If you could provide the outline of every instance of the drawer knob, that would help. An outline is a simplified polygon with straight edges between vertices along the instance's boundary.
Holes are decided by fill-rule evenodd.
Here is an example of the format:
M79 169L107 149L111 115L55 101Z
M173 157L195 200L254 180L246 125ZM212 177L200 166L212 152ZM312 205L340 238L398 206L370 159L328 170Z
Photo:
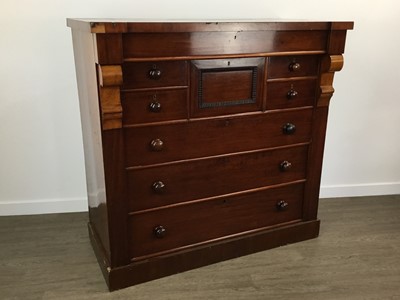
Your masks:
M150 102L149 107L150 111L156 113L161 111L161 103L160 103L156 101L151 103Z
M287 98L290 100L294 98L298 95L298 92L292 89L287 93Z
M289 170L292 166L292 164L288 161L284 160L286 161L282 161L280 164L280 169L281 171L285 171Z
M166 233L166 229L162 226L161 225L156 227L155 226L153 233L154 231L154 235L158 238L162 238L165 237Z
M159 139L155 139L151 141L150 145L152 150L155 151L162 151L164 146L164 144L162 140Z
M289 204L285 201L281 200L282 201L278 201L276 205L276 206L278 210L279 211L283 211L287 210Z
M160 194L164 192L165 190L165 184L161 181L157 181L153 183L152 186L153 191Z
M291 123L287 123L283 126L282 130L283 128L283 133L288 135L293 134L294 134L296 130L296 126L293 124Z
M300 70L301 66L300 64L296 62L292 62L289 66L289 70L292 72L295 72Z
M157 68L158 67L154 65L152 69L150 70L148 74L150 79L155 80L159 80L161 78L161 74L162 74L161 70Z

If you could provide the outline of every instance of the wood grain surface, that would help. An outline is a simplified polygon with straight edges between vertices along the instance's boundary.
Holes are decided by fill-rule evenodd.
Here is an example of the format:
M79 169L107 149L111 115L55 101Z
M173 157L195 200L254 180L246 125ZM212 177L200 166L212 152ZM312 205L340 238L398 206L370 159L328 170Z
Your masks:
M90 213L89 232L98 261L111 291L237 257L318 237L320 222L317 216L320 180L329 101L334 91L332 84L334 72L342 69L346 30L352 28L352 23L277 22L255 23L165 23L162 31L158 23L130 23L115 21L88 20L85 27L82 20L67 20L73 31L84 31L85 40L74 39L77 71L91 73L91 81L78 80L81 89L99 87L99 100L96 91L84 94L80 101L100 102L102 161L89 159L89 165L95 163L104 168L102 187L94 194L104 197L97 202L89 200ZM234 156L245 158L230 162L230 168L217 166L201 164L194 167L193 163ZM173 191L168 202L151 202L156 197L140 197L150 191L158 196ZM245 154L278 149L280 153L266 158ZM162 178L156 171L169 166L182 166L176 169L169 168ZM307 145L301 153L294 152L295 144ZM144 178L145 193L135 190ZM82 117L98 119L98 115L85 112ZM132 204L147 201L149 205L137 208ZM255 169L241 172L240 165ZM137 171L152 170L146 177ZM86 61L84 50L93 53ZM97 81L92 71L97 65ZM180 173L186 176L177 181ZM217 176L214 184L209 179ZM257 173L257 180L250 177ZM251 159L258 161L252 166Z

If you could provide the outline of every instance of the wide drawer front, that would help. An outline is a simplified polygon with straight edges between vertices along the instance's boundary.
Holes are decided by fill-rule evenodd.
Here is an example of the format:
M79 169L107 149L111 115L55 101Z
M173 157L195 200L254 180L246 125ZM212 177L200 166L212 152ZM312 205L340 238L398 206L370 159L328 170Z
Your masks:
M124 125L155 122L180 119L187 119L188 114L187 109L187 88L181 88L179 89L158 90L144 91L122 91L123 121Z
M275 52L310 51L321 51L325 50L327 42L327 31L320 30L290 31L240 31L228 32L224 31L216 32L191 32L169 33L132 33L123 35L123 54L125 59L140 58L169 57L180 57L212 55L260 53Z
M165 162L245 151L306 142L310 140L312 117L312 109L302 109L302 110L255 114L250 116L222 118L218 119L189 121L184 123L132 128L126 128L125 132L126 156L126 166L136 166L161 163Z
M130 211L139 211L145 209L164 206L176 203L242 191L274 184L282 183L305 179L308 144L288 148L254 152L245 154L224 156L215 158L195 160L188 162L132 170L128 171L128 187L129 207Z
M131 215L128 222L129 229L130 255L134 260L144 256L150 256L167 250L172 251L190 245L240 233L282 223L302 219L302 211L303 184L295 184L287 186L208 201L199 202L192 204L157 210L150 212Z
M316 79L305 79L301 80L291 80L268 82L267 85L267 109L282 109L295 107L308 106L312 106L315 100L316 86Z
M162 87L171 86L187 86L187 61L162 61L160 62L145 62L123 63L123 87L127 89Z

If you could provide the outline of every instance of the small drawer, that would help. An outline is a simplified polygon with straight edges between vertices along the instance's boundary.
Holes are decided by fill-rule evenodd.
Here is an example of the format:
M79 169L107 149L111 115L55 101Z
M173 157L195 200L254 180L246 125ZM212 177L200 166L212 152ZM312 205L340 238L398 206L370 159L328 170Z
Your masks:
M262 111L262 91L264 72L265 58L238 58L236 59L225 59L195 60L191 61L191 116L196 117L202 117L258 111Z
M263 151L198 160L175 164L171 164L148 168L128 170L128 187L129 211L136 211L169 205L176 203L226 194L282 183L305 179L308 149L308 145L302 145L288 148Z
M277 56L275 57L270 57L268 61L268 79L275 78L300 77L303 76L318 76L319 56Z
M162 90L142 91L122 91L123 121L124 125L143 123L157 122L170 120L187 119L187 88L181 89Z
M187 86L187 61L161 61L159 62L129 62L123 64L123 88L129 89L142 88L164 87L169 86Z
M251 230L256 230L283 223L302 219L302 210L303 184L293 184L282 187L273 188L255 192L232 196L156 210L144 213L138 213L131 216L128 221L130 248L130 255L133 260L141 259L165 251L171 252L180 248L230 236L234 234L239 234Z
M266 103L267 109L281 109L298 107L305 106L310 106L314 105L317 84L316 79L306 79L302 80L296 80L267 82L267 99Z
M260 113L256 115L191 121L155 126L148 126L133 128L125 128L126 161L127 166L137 166L175 161L179 160L232 153L288 145L296 143L309 142L311 137L312 108L293 111L287 111Z

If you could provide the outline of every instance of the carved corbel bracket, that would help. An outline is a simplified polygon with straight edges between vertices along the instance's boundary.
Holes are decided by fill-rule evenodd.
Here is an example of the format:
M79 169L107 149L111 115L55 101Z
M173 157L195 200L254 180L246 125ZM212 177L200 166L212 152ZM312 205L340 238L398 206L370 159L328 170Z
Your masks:
M120 65L110 65L104 66L98 65L99 85L99 92L101 111L101 116L102 126L103 130L107 130L111 129L122 128L122 109L120 95L120 87L123 81L122 74L122 70Z
M342 55L327 55L323 57L321 64L320 89L320 95L316 106L329 106L329 102L334 92L333 85L332 87L335 72L339 71L342 69L344 62Z

